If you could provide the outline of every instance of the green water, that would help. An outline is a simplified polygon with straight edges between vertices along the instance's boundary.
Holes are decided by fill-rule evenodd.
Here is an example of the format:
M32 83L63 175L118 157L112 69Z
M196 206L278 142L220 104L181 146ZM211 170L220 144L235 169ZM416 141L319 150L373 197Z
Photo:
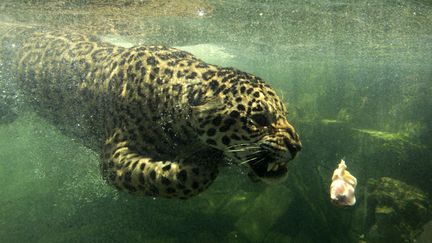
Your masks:
M105 184L99 174L98 155L67 137L23 105L19 107L17 120L0 123L0 242L326 242L400 242L404 239L414 240L421 233L422 225L431 220L432 162L432 3L428 1L297 1L293 0L285 1L225 1L208 1L215 9L205 17L173 16L142 17L142 25L157 29L144 37L140 34L122 37L120 42L161 44L183 47L209 62L234 67L256 74L269 82L287 102L290 111L289 118L300 134L304 149L291 164L289 178L283 184L274 186L252 183L242 169L234 167L223 169L215 183L205 192L198 197L183 201L133 197L117 191ZM373 208L368 203L367 180L390 177L423 191L430 208L424 211L415 206L400 206L405 202L392 203L397 210L390 215ZM330 203L328 192L332 172L340 158L346 159L350 172L358 178L357 203L353 208L337 208ZM0 20L45 19L45 16L9 16L7 12L0 12ZM89 1L75 1L74 8L84 10ZM73 21L74 16L66 16L54 21ZM401 228L393 220L415 226ZM399 232L410 232L414 235L401 237ZM414 221L408 216L422 211ZM7 77L3 77L1 82L7 83ZM416 200L413 205L424 205ZM389 195L395 192L383 190Z

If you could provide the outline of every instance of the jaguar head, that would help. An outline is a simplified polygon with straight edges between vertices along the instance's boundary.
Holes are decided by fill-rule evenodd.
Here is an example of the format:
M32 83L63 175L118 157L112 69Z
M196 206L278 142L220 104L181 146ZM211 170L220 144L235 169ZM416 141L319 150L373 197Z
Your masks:
M231 80L235 79L235 83L229 80L221 81L217 86L225 88L217 90L220 92L210 94L212 102L209 111L200 119L199 126L202 141L215 148L220 150L235 163L249 168L254 176L265 182L276 183L285 179L288 171L287 166L289 161L295 158L302 146L299 137L294 128L288 121L286 115L286 107L274 91L260 79L252 75L241 72L238 76L231 75Z

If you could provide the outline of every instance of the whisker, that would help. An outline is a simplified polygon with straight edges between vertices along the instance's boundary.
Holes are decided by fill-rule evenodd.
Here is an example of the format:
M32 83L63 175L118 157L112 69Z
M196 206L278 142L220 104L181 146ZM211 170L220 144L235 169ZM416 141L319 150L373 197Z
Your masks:
M245 160L238 164L242 165L249 162L254 160L258 158L259 157L253 157L249 159L247 159Z
M261 148L258 146L244 146L242 147L238 147L231 148L229 149L234 149L249 148Z
M244 146L255 146L251 143L243 143L241 144L236 144L229 146L228 147L228 148L232 148Z
M252 149L255 149L253 148L246 148L244 149L239 149L227 150L227 152L243 152L248 151Z
M254 162L253 165L255 165L259 163L260 162L264 161L266 159L264 157Z
M251 162L255 160L258 160L253 163L256 164L256 163L261 161L265 159L266 158L260 155L260 154L264 152L265 151L258 150L260 151L256 151L253 153L248 155L249 158L248 158L238 164L242 165L246 163Z
M264 151L260 149L261 150L258 150L250 154L251 155L261 153L265 152Z
M228 147L228 152L239 152L251 150L255 150L260 149L260 147L255 145L253 145L247 144L249 145L245 145L241 147L239 146L234 146Z
M251 156L255 156L260 155L258 154L265 152L259 149L255 150L257 151L243 150L238 150L233 152L246 152L250 151L250 153L246 155L249 159Z
M232 149L226 150L229 152L242 152L252 150L261 149L258 147L244 147L246 148Z

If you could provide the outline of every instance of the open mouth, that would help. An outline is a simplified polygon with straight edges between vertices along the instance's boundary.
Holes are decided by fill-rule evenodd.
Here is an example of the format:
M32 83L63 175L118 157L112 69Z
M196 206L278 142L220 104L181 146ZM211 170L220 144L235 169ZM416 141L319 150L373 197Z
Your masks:
M260 162L252 161L248 162L249 166L258 177L262 178L277 179L285 176L287 172L287 161L282 161L284 162L278 161L272 156L267 153L265 153L265 155L264 153L259 161Z

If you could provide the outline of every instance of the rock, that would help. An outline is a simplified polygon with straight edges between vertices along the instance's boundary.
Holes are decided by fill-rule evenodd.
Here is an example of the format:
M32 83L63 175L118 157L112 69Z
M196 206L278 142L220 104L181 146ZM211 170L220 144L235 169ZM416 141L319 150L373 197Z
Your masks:
M366 234L366 242L414 242L416 238L422 231L423 226L431 217L431 208L430 199L426 193L416 188L398 180L386 177L383 177L377 180L372 178L368 182L368 196L367 200L368 206L368 231Z
M257 197L255 201L245 213L235 224L235 228L247 238L250 242L261 242L283 214L287 211L294 197L293 193L289 189L282 185L277 186L269 186L261 195Z

